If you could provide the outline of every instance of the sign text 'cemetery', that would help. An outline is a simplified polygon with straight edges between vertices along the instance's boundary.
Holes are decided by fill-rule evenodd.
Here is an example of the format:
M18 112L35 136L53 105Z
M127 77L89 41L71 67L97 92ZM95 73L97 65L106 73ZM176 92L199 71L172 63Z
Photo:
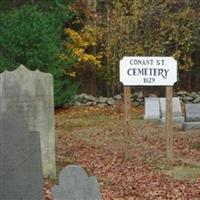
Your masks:
M120 81L124 84L122 85L132 86L140 85L149 86L147 85L154 86L170 86L174 84L177 80L177 61L172 57L132 57L126 56L121 60L120 61Z

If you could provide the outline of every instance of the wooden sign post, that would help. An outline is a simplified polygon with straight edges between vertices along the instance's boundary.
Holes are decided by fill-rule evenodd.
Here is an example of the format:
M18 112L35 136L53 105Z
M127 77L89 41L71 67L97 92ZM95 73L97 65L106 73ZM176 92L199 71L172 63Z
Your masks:
M173 104L172 100L173 94L173 88L168 86L166 88L166 128L167 144L167 159L172 161L173 159Z
M124 144L125 150L124 148L125 152L125 159L130 159L129 148L129 144L128 146L130 139L130 118L131 102L131 90L130 86L124 86L124 103L125 119L125 146Z
M172 110L172 97L173 91L172 93L173 88L172 87L177 80L177 61L172 57L143 57L125 56L120 62L120 80L124 86L124 94L125 116L125 142L126 140L125 150L126 158L129 157L129 150L128 146L130 135L130 109L131 105L130 94L130 86L166 86L166 123L167 153L167 159L172 160L173 158L173 130L172 121L173 123L172 115L173 111Z

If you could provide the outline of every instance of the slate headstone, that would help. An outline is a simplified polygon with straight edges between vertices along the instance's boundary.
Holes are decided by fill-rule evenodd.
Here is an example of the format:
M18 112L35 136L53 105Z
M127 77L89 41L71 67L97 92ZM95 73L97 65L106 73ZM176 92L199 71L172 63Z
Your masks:
M52 189L53 196L54 200L101 200L101 194L100 196L99 186L96 177L92 176L93 177L88 177L87 173L84 170L84 169L79 166L73 165L69 165L62 170L59 175L59 185L54 186Z
M24 119L20 116L16 114L12 114L4 113L0 118L0 200L44 200L43 187L42 165L41 161L40 140L38 132L29 132L28 127Z
M200 129L200 122L183 122L182 126L183 130L197 129Z
M179 97L173 97L172 101L173 107L173 121L180 123L184 122L184 118L182 114L182 112L181 105ZM166 119L166 98L160 98L160 105L161 121L163 123L165 123Z
M36 131L40 132L41 145L43 170L43 174L46 176L50 176L55 177L56 173L55 160L55 144L54 121L54 111L53 88L53 78L51 74L47 73L43 73L37 70L35 71L30 71L22 65L14 71L10 72L6 71L0 74L0 112L13 112L23 114L28 124L30 131Z
M159 120L160 118L160 111L159 98L155 97L147 97L149 98L145 98L145 112L144 119L155 119Z
M200 122L200 104L185 104L185 109L186 121L189 122Z
M184 130L195 129L200 129L200 104L185 104L185 122L183 124L183 128Z

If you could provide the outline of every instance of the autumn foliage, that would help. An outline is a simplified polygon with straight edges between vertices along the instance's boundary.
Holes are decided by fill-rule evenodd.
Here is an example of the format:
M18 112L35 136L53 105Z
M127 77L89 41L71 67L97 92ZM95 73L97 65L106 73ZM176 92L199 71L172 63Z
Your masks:
M72 83L79 81L80 86L85 84L95 86L99 95L113 95L118 92L122 92L119 80L119 61L124 55L139 56L172 56L178 61L179 73L179 80L182 81L182 77L189 72L194 73L197 80L195 84L199 85L200 70L199 69L200 61L199 57L200 47L200 42L199 38L200 30L199 2L196 0L159 0L155 1L149 0L127 0L95 1L79 0L75 1L71 0L42 1L26 1L22 0L10 1L3 0L0 4L2 8L1 17L1 33L0 44L1 48L0 57L0 70L9 69L14 69L17 65L22 64L26 65L32 69L36 68L53 73L56 77L55 96L56 102L61 105L72 100L74 95L77 91L77 85ZM74 85L68 89L68 94L64 94L68 85ZM24 6L27 6L25 11Z

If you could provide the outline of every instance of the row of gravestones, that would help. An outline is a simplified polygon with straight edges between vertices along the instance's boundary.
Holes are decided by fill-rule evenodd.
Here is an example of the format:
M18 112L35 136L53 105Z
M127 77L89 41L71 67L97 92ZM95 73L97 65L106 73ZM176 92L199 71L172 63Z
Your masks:
M54 121L53 88L53 78L51 74L38 72L38 70L34 72L30 71L21 65L17 70L10 72L6 71L0 75L0 200L40 200L44 199L43 188L43 177L49 176L56 177L55 156L55 144ZM82 168L75 166L70 166L63 169L59 177L59 185L52 188L54 200L76 200L80 199L87 200L97 200L101 199L96 177L88 177Z
M184 130L191 129L199 129L200 127L200 104L185 104L184 113L182 111L181 103L179 97L173 97L172 101L173 117L173 121L176 122L181 123ZM162 122L160 123L165 123L166 119L166 98L148 97L150 98L145 98L145 113L144 118L147 119L152 119L159 120Z

